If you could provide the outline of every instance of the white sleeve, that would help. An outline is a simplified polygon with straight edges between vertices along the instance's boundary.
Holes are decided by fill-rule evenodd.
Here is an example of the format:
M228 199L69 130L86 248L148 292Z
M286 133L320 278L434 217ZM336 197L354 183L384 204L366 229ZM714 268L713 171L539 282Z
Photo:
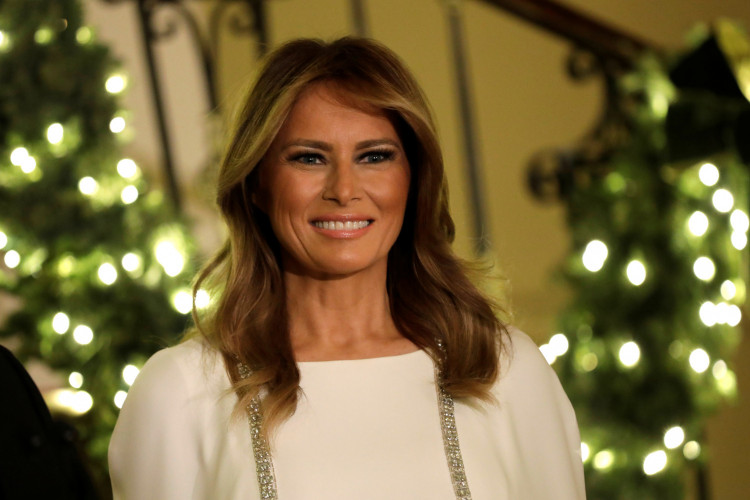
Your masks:
M541 499L554 498L560 500L577 500L586 499L579 431L574 410L555 373L532 340L521 331L511 330L511 346L512 356L506 384L508 391L507 407L518 427L522 467L527 471L527 498Z
M119 416L109 445L109 464L114 500L184 500L193 497L194 482L200 463L197 416L189 406L191 399L191 387L181 367L179 356L185 354L185 350L177 347L158 351L144 366L130 390Z

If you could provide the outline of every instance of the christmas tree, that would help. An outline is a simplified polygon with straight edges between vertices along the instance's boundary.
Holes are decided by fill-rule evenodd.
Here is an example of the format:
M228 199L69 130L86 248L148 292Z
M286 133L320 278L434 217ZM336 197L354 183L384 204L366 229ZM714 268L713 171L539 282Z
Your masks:
M626 135L603 161L574 172L567 184L572 187L565 201L574 246L562 272L573 291L573 300L560 316L560 329L541 350L556 369L577 412L582 436L588 495L590 499L684 499L685 468L701 468L706 455L702 448L704 419L723 402L736 396L736 382L732 367L733 353L739 341L748 267L747 237L750 176L747 145L750 135L744 124L750 115L749 86L741 72L732 73L732 59L717 57L739 52L750 58L750 46L735 25L720 22L712 36L687 56L670 59L645 57L636 69L619 78L617 96ZM714 60L724 64L729 83L698 81L690 75L692 66L697 66L697 75L719 78L718 72L706 71L706 59L696 63L694 54L706 53L707 47L715 49Z
M114 421L139 368L153 351L174 342L186 327L193 301L189 286L192 246L183 225L161 192L149 189L137 163L120 155L123 131L127 131L127 115L118 105L118 97L128 82L105 47L95 41L94 31L83 23L81 8L77 0L6 0L0 4L0 219L0 287L3 302L15 304L0 328L0 335L21 360L40 359L59 374L66 386L49 398L51 407L65 412L79 432L100 483L106 482L106 451Z

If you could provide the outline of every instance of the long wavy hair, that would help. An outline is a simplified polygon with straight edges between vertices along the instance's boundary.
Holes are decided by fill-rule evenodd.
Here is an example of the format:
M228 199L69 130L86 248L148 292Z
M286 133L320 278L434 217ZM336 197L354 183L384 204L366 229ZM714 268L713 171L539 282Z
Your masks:
M196 328L222 355L238 399L236 411L239 415L255 395L262 395L261 409L267 436L295 411L300 391L300 376L290 342L280 248L266 215L253 204L252 196L257 184L258 167L303 89L320 82L332 83L350 105L382 110L389 115L403 144L411 171L410 189L402 229L387 259L387 292L393 319L400 333L430 355L441 369L444 388L456 398L492 399L489 391L498 376L500 355L506 335L505 326L498 320L494 303L477 288L470 278L473 271L451 249L455 228L450 215L442 155L430 109L418 84L397 56L383 45L368 39L345 37L329 43L310 39L293 40L271 53L266 59L251 90L239 110L219 171L217 202L228 229L228 240L197 276L193 288L194 298L201 288L211 291L213 305L204 310L192 309ZM240 361L250 368L251 376L243 380L238 372Z

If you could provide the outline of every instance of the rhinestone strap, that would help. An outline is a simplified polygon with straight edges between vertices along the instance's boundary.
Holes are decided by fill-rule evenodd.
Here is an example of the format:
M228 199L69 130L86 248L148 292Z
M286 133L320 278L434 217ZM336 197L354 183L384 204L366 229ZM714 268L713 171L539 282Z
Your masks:
M252 443L253 453L256 466L256 472L260 493L261 499L268 500L278 500L276 482L272 459L266 440L262 433L262 415L260 411L260 398L256 395L247 406L248 419ZM238 367L241 378L246 379L250 374L250 369L244 363L239 363Z
M471 495L466 477L455 420L453 397L443 388L439 368L435 366L435 379L437 394L439 415L445 452L452 483L457 500L471 500ZM258 482L262 500L278 500L275 477L272 459L266 440L262 434L262 415L260 411L260 399L257 395L247 407L252 444ZM245 380L250 374L250 369L241 362L238 366L240 375Z

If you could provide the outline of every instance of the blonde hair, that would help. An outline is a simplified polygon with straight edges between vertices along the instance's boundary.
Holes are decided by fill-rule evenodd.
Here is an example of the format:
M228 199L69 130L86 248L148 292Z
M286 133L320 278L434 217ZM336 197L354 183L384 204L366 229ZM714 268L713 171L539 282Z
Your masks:
M267 58L238 115L219 172L217 202L229 230L226 243L198 274L193 289L210 288L217 304L202 316L193 310L196 327L222 355L238 396L237 412L245 408L253 396L263 393L261 409L267 435L294 412L298 401L300 377L290 343L279 245L266 217L252 202L259 164L302 91L315 83L328 82L346 96L347 104L384 110L391 118L405 150L411 171L411 184L402 230L388 256L387 288L393 320L402 334L430 355L441 368L445 388L456 398L491 399L489 389L497 378L505 327L496 317L494 304L469 280L470 269L455 256L450 246L454 236L454 225L449 212L442 156L429 107L417 82L396 55L384 46L372 40L347 37L329 43L308 39L292 41L275 50ZM250 368L252 375L242 380L237 369L240 361Z

